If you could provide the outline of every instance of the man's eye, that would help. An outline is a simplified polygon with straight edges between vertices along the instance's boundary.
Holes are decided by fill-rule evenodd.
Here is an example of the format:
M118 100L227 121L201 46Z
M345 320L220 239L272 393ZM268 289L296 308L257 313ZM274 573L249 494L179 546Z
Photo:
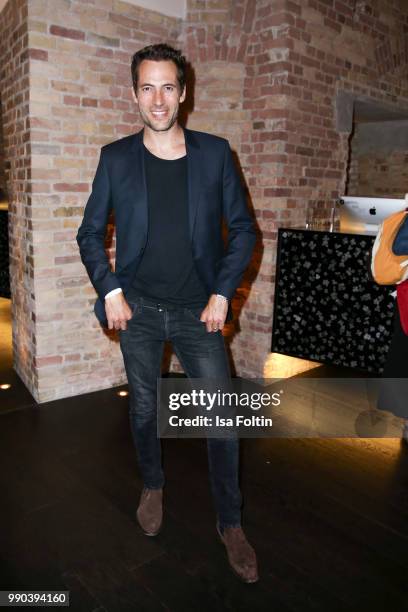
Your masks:
M146 92L150 91L150 87L146 87L148 86L142 88L143 93L144 92Z
M174 87L172 86L166 86L166 90L169 91L173 91L174 89Z

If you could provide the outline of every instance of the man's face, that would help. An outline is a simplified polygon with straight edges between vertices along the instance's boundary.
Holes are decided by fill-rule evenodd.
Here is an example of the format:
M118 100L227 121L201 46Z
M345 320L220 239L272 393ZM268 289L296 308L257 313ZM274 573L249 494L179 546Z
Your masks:
M139 108L139 111L144 124L157 132L167 131L173 126L177 119L179 104L185 100L185 87L183 92L180 92L177 76L177 68L173 61L159 61L143 60L139 66L138 75L138 82L136 94L132 89L134 99Z

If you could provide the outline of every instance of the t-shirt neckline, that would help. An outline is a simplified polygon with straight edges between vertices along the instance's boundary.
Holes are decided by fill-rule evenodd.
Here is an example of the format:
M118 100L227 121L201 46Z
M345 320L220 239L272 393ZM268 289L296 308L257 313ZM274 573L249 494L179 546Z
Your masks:
M172 159L161 158L152 153L146 146L143 142L144 151L153 158L161 162L178 162L186 159L187 155L178 158Z

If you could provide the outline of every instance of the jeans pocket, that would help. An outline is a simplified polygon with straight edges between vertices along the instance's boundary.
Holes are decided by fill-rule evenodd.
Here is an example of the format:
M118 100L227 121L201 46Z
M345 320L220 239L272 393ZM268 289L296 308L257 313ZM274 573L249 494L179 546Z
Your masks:
M200 320L201 315L204 309L202 308L186 308L185 310L189 316L195 320L197 322L205 325L205 323L204 322Z
M141 309L140 305L134 302L129 301L127 302L132 312L131 317L127 322L129 324L141 310Z

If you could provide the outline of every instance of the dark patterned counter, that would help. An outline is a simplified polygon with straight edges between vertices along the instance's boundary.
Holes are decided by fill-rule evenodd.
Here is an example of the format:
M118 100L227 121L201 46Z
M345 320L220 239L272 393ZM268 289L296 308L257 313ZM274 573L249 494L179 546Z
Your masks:
M0 208L0 297L10 298L9 266L9 251L8 228L8 211L4 208Z
M374 236L302 229L280 229L278 235L277 269L272 344L272 351L328 364L345 366L376 374L382 371L388 351L391 338L394 307L393 287L379 287L371 280L368 268L369 254L374 240Z

